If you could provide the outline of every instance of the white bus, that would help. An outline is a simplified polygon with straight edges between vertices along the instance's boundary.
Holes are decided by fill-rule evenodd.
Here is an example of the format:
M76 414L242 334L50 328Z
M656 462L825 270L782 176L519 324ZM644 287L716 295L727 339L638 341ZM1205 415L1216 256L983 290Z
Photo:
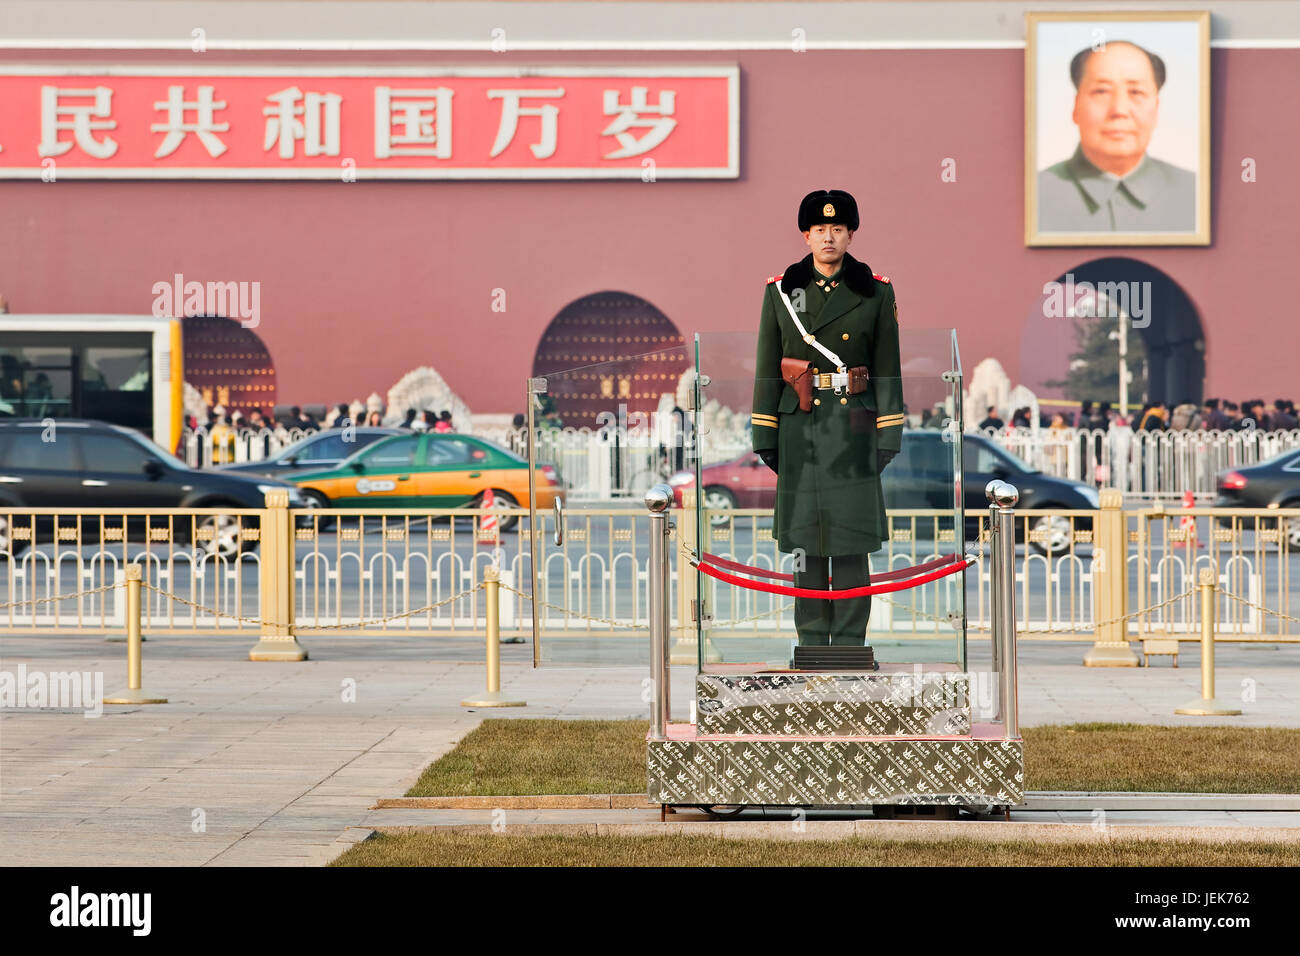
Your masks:
M135 428L174 453L180 449L183 423L183 359L180 320L165 317L114 315L28 315L0 314L0 417L94 419Z

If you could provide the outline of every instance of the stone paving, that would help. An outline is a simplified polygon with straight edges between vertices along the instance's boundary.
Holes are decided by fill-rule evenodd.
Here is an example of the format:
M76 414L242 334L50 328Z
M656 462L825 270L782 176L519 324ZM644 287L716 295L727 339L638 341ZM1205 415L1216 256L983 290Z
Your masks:
M378 798L401 796L430 761L448 750L483 717L643 718L642 668L531 668L528 647L503 646L503 690L528 702L525 708L469 712L458 701L484 688L481 641L377 636L309 639L310 661L294 664L247 662L248 639L233 637L158 637L145 643L145 690L169 699L165 705L107 707L97 719L69 709L0 709L0 860L9 865L320 865L366 834L378 814L425 812L371 810ZM1022 725L1095 720L1245 726L1300 726L1300 647L1286 646L1269 650L1225 646L1218 657L1219 697L1239 700L1248 687L1243 717L1190 718L1174 716L1173 708L1200 694L1196 648L1186 646L1180 668L1090 669L1079 666L1086 645L1045 643L1021 645L1020 689ZM0 671L101 671L109 695L125 687L125 647L93 636L0 636ZM685 719L691 688L691 669L674 668L675 719ZM1192 824L1231 827L1231 811L1209 816ZM972 667L987 661L987 642L972 641Z

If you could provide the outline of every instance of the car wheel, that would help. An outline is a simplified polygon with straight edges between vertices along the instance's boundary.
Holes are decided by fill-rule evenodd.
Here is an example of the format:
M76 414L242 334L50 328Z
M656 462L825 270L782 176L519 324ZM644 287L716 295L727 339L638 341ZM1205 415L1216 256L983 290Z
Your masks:
M303 497L307 508L313 512L332 507L329 499L321 492L314 490L303 490ZM298 527L313 528L322 531L332 528L336 522L335 518L318 517L311 514L299 516Z
M499 489L492 489L495 501L495 507L503 509L518 510L520 506L517 500L509 493ZM501 532L506 532L512 530L518 525L519 515L501 515L498 526ZM482 509L483 505L484 494L480 493L471 503L471 507L475 509Z
M730 516L722 512L732 511L738 506L735 496L729 489L719 486L707 486L704 491L703 507L712 511L717 512L710 519L711 525L715 527L724 526L729 522Z
M1282 526L1280 539L1291 552L1300 552L1300 517L1292 517L1281 521ZM1300 507L1300 501L1284 503L1283 508L1295 508Z
M257 542L245 539L240 541L240 519L233 515L217 514L200 516L196 520L194 549L207 557L209 555L224 559L234 559L242 552L250 552L257 547Z
M1030 525L1029 544L1038 554L1062 554L1067 551L1072 539L1072 531L1070 519L1059 515L1049 515L1038 518Z
M14 540L12 533L12 521L10 515L0 515L0 554L9 553L12 546L12 554L16 555L25 550L29 542L25 540Z

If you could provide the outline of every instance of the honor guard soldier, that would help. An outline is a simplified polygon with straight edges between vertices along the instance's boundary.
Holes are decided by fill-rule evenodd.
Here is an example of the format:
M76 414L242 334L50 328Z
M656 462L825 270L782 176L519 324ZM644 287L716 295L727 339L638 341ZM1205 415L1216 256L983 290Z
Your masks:
M855 198L841 190L816 190L803 198L797 220L810 254L767 281L761 310L752 411L752 447L778 476L773 532L781 552L794 553L794 586L821 589L849 589L870 583L867 554L879 550L889 535L880 472L900 448L904 421L897 308L893 284L846 252L860 221ZM871 597L836 600L796 598L794 616L800 645L865 645Z

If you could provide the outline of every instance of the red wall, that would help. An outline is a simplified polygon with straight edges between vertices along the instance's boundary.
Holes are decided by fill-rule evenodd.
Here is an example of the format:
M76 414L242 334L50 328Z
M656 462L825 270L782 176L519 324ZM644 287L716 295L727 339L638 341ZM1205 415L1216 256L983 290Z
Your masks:
M261 334L275 361L281 402L333 402L386 392L399 376L420 363L435 366L476 412L516 412L536 345L550 319L574 298L603 289L623 290L651 301L685 332L755 328L763 281L806 252L794 224L798 199L811 188L842 187L856 194L863 222L850 251L895 282L904 325L958 327L967 369L990 354L1019 382L1021 334L1045 282L1099 255L1129 255L1160 268L1183 286L1205 323L1209 395L1296 395L1298 358L1288 282L1300 249L1300 188L1294 157L1300 154L1300 126L1282 106L1300 101L1300 50L1214 50L1212 246L1191 248L1027 249L1023 243L1023 72L1019 50L590 54L518 54L205 56L205 63L352 64L522 64L739 63L741 70L741 177L737 180L630 182L241 183L237 182L0 182L0 289L13 312L149 312L153 284L180 271L187 279L261 281ZM1240 162L1247 156L1258 161L1258 183L1241 183ZM112 62L178 62L164 54L123 55ZM940 181L943 158L957 159L957 183ZM490 309L496 287L507 290L507 312Z

